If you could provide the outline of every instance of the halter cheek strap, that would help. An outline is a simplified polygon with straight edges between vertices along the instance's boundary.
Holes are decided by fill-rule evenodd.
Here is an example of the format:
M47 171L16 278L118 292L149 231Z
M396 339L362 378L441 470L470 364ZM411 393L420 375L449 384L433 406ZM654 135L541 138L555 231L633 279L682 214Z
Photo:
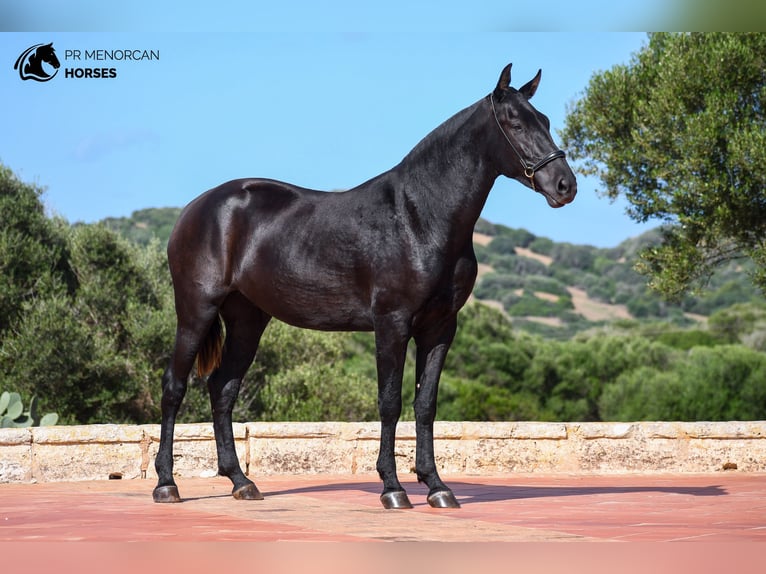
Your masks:
M553 160L566 157L565 151L559 149L551 152L535 163L530 163L523 157L502 127L498 118L494 102L493 94L490 94L490 100L494 119L505 139L520 161L522 166L524 175L529 179L533 190L536 190L534 180L534 173Z

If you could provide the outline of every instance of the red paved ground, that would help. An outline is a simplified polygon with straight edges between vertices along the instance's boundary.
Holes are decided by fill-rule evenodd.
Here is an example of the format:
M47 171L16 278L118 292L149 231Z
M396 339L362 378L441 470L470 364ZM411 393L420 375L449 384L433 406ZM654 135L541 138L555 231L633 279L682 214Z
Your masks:
M463 507L458 510L437 510L426 506L424 487L413 482L404 483L416 508L408 511L385 511L378 503L380 484L376 477L325 476L264 477L257 481L266 498L262 501L236 501L229 495L230 485L224 478L178 480L183 503L162 506L151 501L152 482L147 480L0 485L0 541L360 541L578 541L633 541L766 542L766 475L723 473L705 475L549 476L449 477L449 481Z
M601 574L753 573L765 571L760 542L766 542L766 476L733 472L703 475L645 476L522 475L495 477L446 476L463 508L455 510L434 510L425 503L425 489L411 480L404 483L416 508L404 511L385 511L377 502L381 483L373 476L330 476L264 477L256 482L266 497L264 501L238 501L231 498L229 481L222 478L178 480L183 503L166 505L152 503L150 480L0 485L0 556L7 571L103 573L281 572L321 574L427 572L437 574L511 572L525 574L551 572ZM677 540L680 544L644 544ZM385 541L405 542L399 545L379 544ZM600 544L617 541L634 544Z

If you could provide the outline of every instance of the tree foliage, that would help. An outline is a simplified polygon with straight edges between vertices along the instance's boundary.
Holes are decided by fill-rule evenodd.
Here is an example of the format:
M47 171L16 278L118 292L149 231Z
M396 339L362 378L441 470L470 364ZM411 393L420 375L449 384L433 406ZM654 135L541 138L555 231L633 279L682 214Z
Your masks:
M16 178L10 169L0 164L0 342L4 332L19 316L23 304L55 284L73 287L74 277L67 264L67 247L64 235L66 229L60 222L52 221L46 217L40 197L43 192L42 188L22 182Z
M162 258L158 250L141 250L101 227L77 227L67 237L71 268L77 277L78 287L72 292L54 286L23 303L20 318L4 338L0 347L0 380L4 386L39 396L43 407L60 412L63 422L149 422L157 418L158 392L157 381L168 358L173 333L169 279L162 271Z
M63 220L46 218L41 198L42 190L17 179L9 169L0 166L0 315L0 386L31 396L39 397L41 408L58 411L63 422L148 422L156 419L158 399L157 381L167 361L173 330L171 319L172 299L165 258L156 243L142 249L100 226L69 226Z
M657 218L667 223L662 244L643 251L640 270L651 277L651 285L669 297L678 299L691 287L702 285L718 264L735 258L748 257L754 262L753 280L766 292L766 62L766 37L762 34L738 34L716 33L674 34L650 34L648 44L632 58L631 62L593 75L583 96L569 108L562 137L573 158L581 160L579 171L599 177L609 198L624 196L631 203L629 214L639 222Z

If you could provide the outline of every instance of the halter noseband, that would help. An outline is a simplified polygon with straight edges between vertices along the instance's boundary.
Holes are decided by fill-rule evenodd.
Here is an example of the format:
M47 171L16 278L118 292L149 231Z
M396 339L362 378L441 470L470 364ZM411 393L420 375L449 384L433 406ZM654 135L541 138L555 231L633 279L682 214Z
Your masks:
M490 100L494 119L503 136L519 159L523 169L524 175L529 179L533 189L536 191L534 180L535 172L553 160L561 158L565 158L565 152L559 149L551 152L535 163L531 164L526 161L514 145L509 137L503 129L498 118L493 98L493 94L490 94Z

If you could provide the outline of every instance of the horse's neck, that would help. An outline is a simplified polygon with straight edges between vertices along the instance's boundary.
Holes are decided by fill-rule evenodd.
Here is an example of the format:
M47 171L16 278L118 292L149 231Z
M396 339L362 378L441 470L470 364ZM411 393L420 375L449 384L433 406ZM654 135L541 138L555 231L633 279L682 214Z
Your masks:
M415 206L421 223L429 228L430 233L442 235L445 242L470 240L475 225L498 173L494 169L486 154L486 122L479 116L485 111L483 99L452 117L428 135L408 154L397 168L404 183L402 190L407 196L407 200Z
M27 70L32 70L36 71L38 70L42 71L42 67L40 55L39 57L36 52L29 57L27 64Z

